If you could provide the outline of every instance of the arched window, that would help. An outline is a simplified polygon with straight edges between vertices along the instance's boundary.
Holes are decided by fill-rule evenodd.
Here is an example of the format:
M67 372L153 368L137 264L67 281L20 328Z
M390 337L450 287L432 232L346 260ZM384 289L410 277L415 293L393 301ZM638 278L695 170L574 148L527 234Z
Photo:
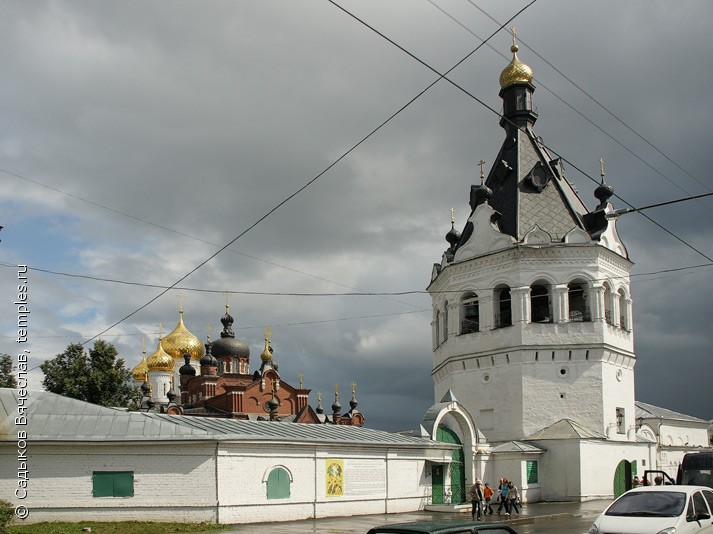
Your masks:
M435 343L436 347L440 346L440 330L441 326L440 319L440 310L436 310L435 321Z
M586 284L579 282L573 282L568 285L569 319L572 322L587 322L591 321L591 316L588 305L588 293Z
M612 308L613 300L613 296L610 285L606 281L603 285L604 289L604 315L606 323L613 324Z
M443 340L444 342L448 340L448 301L446 301L444 305L443 320Z
M477 295L473 293L467 293L461 301L461 311L460 334L468 334L480 331L479 324L479 304Z
M288 472L284 468L278 467L270 472L267 479L267 499L285 499L290 497L290 477Z
M626 296L622 288L618 291L619 304L620 322L620 326L622 329L629 330L631 329L630 320L628 316L628 308L627 303Z
M542 283L536 283L530 287L531 315L530 319L532 323L549 323L553 322L549 292L547 286Z
M511 301L510 288L506 286L500 286L495 289L495 302L496 310L494 320L495 318L495 328L501 328L513 325L512 324Z

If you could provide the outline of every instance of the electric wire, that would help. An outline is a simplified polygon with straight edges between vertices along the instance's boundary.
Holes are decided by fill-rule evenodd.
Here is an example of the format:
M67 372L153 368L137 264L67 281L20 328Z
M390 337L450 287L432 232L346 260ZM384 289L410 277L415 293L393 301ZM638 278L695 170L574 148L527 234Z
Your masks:
M443 79L480 104L503 120L507 121L510 125L523 131L524 130L502 115L496 110L469 91L447 77L450 70L443 74L427 63L408 51L368 23L337 4L332 0L327 0L331 3L339 8L351 17L366 27L398 48L433 72L439 75L439 80ZM713 258L698 249L647 215L643 214L641 215L684 245L703 257L708 261L713 263ZM578 166L573 163L542 142L540 142L541 146L556 155L594 183L599 182ZM615 194L613 196L623 202L632 209L634 206L619 195ZM513 19L510 19L496 31L499 31ZM534 1L525 7L529 7Z
M483 41L480 46L443 74L440 73L374 28L362 21L331 0L327 0L334 5L357 20L361 22L391 43L425 66L439 75L439 78L406 104L375 129L318 175L290 196L285 199L247 229L231 241L226 245L220 248L218 251L179 280L170 286L160 286L115 280L105 279L83 275L70 275L66 273L53 273L84 278L88 278L103 281L119 283L123 283L131 285L141 285L149 287L161 287L165 290L141 307L114 324L102 332L87 340L86 343L105 333L112 328L130 317L139 311L144 308L171 289L178 289L177 284L189 276L232 244L266 218L285 203L305 189L352 151L387 123L441 79L444 78L483 105L492 111L499 115L496 111L491 108L456 84L446 78L448 74L469 57L483 45L487 43L487 39ZM329 293L313 294L262 292L232 292L240 294L273 295L318 296L351 296L356 295L371 296L402 295L418 293L426 293L424 292L390 292L386 293L376 292L362 292L359 289L360 293ZM156 224L108 207L102 205L87 199L70 194L2 169L0 169L4 172L18 177L78 199L114 212L164 229L179 234L196 239L192 236ZM528 7L533 4L537 0L534 0L526 6L504 24L488 38L488 40L494 36L501 29ZM218 290L204 290L193 288L180 288L184 290L212 292L218 292ZM689 245L654 221L651 221L687 245ZM681 270L700 267L702 266L692 266L694 267L684 267L676 270ZM695 248L694 250L711 261L713 261ZM596 181L580 170L580 172L594 181ZM631 211L639 211L644 208L635 209L633 207ZM52 273L52 271L37 269L36 270ZM678 202L687 199L680 199L669 203ZM578 168L570 162L568 162L574 168ZM654 206L667 204L665 203L660 203ZM643 274L656 274L654 273L640 273ZM223 293L226 291L219 291Z
M418 290L410 290L385 292L373 291L365 292L361 291L352 293L348 292L337 293L333 292L290 292L233 290L200 288L185 286L170 286L99 277L75 273L68 273L28 266L28 270L49 274L74 278L86 279L94 281L132 286L145 287L155 289L173 289L187 292L252 296L303 297L384 297L435 294L462 293L462 290L440 290L436 291ZM601 282L609 280L632 279L647 276L675 273L709 267L713 267L713 262L632 274L590 279L591 282ZM0 261L0 266L10 268L16 268L16 265ZM497 289L493 287L480 287L472 290L481 291L487 291Z
M1 172L26 181L88 204L166 231L206 244L219 248L219 244L180 231L136 216L83 197L67 192L2 168L0 168ZM226 250L242 256L280 268L319 280L357 291L364 291L364 290L309 273L262 258L245 253L232 248L227 248ZM412 304L394 299L383 297L387 300L410 306L412 306Z
M689 191L676 181L670 178L659 169L637 154L620 140L600 126L546 85L536 78L539 87L547 91L568 108L578 115L640 162L657 174L676 188L690 195ZM580 86L536 51L523 40L519 38L518 42L539 58L614 118L678 168L689 176L708 191L712 191L709 187L679 165L614 114L604 106ZM431 0L426 0L432 5L476 38L482 41L481 37ZM472 0L467 1L494 22L499 25L496 19L475 4ZM493 46L489 44L488 47L507 60L507 56ZM713 208L703 203L698 204L713 212Z
M570 83L577 89L613 118L676 167L705 189L711 192L711 188L683 167L619 117L600 102L580 85L573 80L540 54L528 45L525 41L518 40L534 54ZM472 6L482 13L496 24L499 24L498 20L491 15L471 0L467 0ZM656 169L652 167L650 167L674 185L678 185L670 180ZM565 103L557 94L548 89L552 94ZM636 156L639 160L648 165L647 162ZM615 138L609 137L622 146ZM571 108L575 111L579 113L577 109ZM685 189L679 188L689 194ZM432 0L427 0L432 4Z
M413 103L446 75L442 75L435 80L375 128L323 170L293 193L289 195L222 247L168 287L160 292L138 308L131 312L102 331L83 342L83 345L97 338L128 319L154 302L202 267L270 216L281 207L309 187L352 152ZM446 72L450 72L483 46L484 42ZM520 10L505 23L507 24L538 0L533 0ZM488 39L497 34L501 29L497 29Z
M300 326L338 322L343 322L353 320L361 320L415 314L427 312L432 312L432 308L420 308L420 309L397 312L356 316L343 317L284 323L271 324L271 328L278 328L296 326ZM110 337L114 338L146 336L158 337L161 333L157 331L148 334L144 333L134 333L106 334L102 337ZM87 337L83 334L78 334L74 335L41 335L37 336L33 335L33 339L73 339ZM265 325L248 325L244 326L232 326L233 331L263 329ZM17 336L0 336L0 339L12 339ZM202 329L191 329L197 332L202 332Z

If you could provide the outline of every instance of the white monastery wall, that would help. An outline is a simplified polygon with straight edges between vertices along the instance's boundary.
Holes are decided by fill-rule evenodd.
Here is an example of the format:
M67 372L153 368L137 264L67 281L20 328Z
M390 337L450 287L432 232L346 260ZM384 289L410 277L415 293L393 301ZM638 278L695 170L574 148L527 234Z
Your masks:
M430 487L425 475L424 450L400 450L381 448L346 448L340 445L328 450L323 446L271 446L263 444L251 446L240 444L223 446L219 454L218 482L221 506L219 516L219 523L244 523L274 521L285 521L312 518L410 511L423 509ZM290 475L290 496L284 499L268 499L266 481L270 471L277 467L285 469ZM327 494L326 470L328 462L335 459L342 462L344 475L344 493L338 496Z
M571 441L552 441L534 442L534 444L548 451L541 456L540 467L541 500L579 500L581 493L581 476L579 463L580 459L579 443Z
M682 421L680 422L673 421L662 424L659 431L661 444L664 446L708 447L708 432L706 426L698 425L702 428L696 428Z
M212 448L204 445L174 445L168 452L165 444L117 445L88 444L80 446L70 445L48 445L29 442L27 450L28 455L29 479L26 498L23 502L30 510L29 522L54 521L76 521L96 519L100 510L103 521L143 520L200 522L215 521L215 465L212 455ZM92 475L93 471L128 471L134 473L134 497L92 497ZM2 445L0 449L2 472L0 478L0 494L13 495L17 485L17 473L6 473L7 468L17 468L17 447Z

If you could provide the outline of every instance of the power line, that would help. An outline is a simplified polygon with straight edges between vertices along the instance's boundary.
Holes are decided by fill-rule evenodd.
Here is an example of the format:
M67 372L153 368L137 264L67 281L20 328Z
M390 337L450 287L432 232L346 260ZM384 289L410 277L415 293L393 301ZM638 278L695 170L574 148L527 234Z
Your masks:
M536 79L539 87L547 91L566 106L618 145L635 158L678 189L690 195L690 193L676 181L670 178L657 168L640 156L618 139L612 135L542 82ZM575 87L647 144L706 189L710 191L709 187L679 165L623 121L580 86L530 46L523 39L518 39L518 41ZM431 0L426 0L453 21L481 41L481 37ZM467 1L496 24L500 24L494 17L475 4L472 0ZM507 60L507 56L489 44L489 48ZM713 212L713 208L703 203L698 203L708 210Z
M707 190L711 191L710 187L680 165L650 141L617 116L582 87L536 51L523 41L519 41L525 46L534 54L569 82L577 89L618 122L657 152L672 164L691 178L696 182ZM674 185L688 194L688 192L642 159L637 156L612 136L600 129L604 133L636 157ZM491 15L471 0L467 0L472 6L492 20L495 24L499 24L498 20ZM586 117L559 97L556 93L548 89L552 94L562 101L581 116L589 121Z
M417 295L430 294L425 290L410 290L390 292L360 291L355 293L317 292L286 292L248 291L200 288L185 286L169 286L105 278L75 273L68 273L28 266L28 270L49 274L74 278L85 279L102 282L157 289L174 289L189 292L219 294L227 294L251 296L307 297L383 297ZM672 273L708 267L713 267L713 262L703 264L665 269L655 271L616 276L608 278L591 279L592 282L601 282L610 279L634 279L638 277ZM0 266L16 269L16 265L0 261ZM459 293L461 290L444 290L433 293ZM492 290L496 287L477 288L478 291Z
M194 273L266 219L285 204L305 190L383 127L419 98L446 75L442 75L420 92L375 128L323 170L296 191L285 198L238 235L183 276L144 304L111 325L99 333L82 343L85 344L100 336L145 308L172 289L189 276ZM455 65L447 73L454 69L484 45L485 41ZM519 11L505 23L508 23L530 6L537 1L533 0ZM492 33L489 39L498 33L499 29Z
M318 320L270 324L271 328L277 328L318 324L323 324L333 322L341 322L353 320L359 320L388 317L415 314L427 312L431 312L432 308L419 308L421 309L398 312L334 318ZM102 336L116 338L145 336L147 335L158 336L160 332L153 332L149 334L143 333L133 333L111 334ZM71 336L65 335L58 335L36 336L33 335L33 339L70 339L87 337L84 335L75 335ZM264 328L264 325L248 325L246 326L233 326L233 331L248 330L260 330ZM13 339L17 336L0 336L0 339ZM202 329L192 329L195 331L202 331Z
M524 132L524 129L518 126L473 94L446 76L452 69L443 74L433 67L413 54L355 15L333 2L333 0L328 0L357 21L398 48L433 72L439 75L439 80L443 79L477 102L496 115L502 120L506 121L514 127ZM641 214L648 220L673 237L684 245L703 257L708 261L713 263L713 259L647 215ZM538 141L544 149L549 150L561 159L593 182L598 184L598 181L583 170L542 142ZM628 206L633 208L633 205L615 193L613 196L624 202ZM510 19L496 31L499 31L513 19ZM526 6L526 8L530 6L535 0Z
M69 197L94 206L157 228L200 242L219 248L220 245L204 239L183 232L133 215L86 198L62 190L2 168L0 168L0 171L7 174ZM242 256L280 268L319 280L357 291L365 291L358 288L309 273L262 258L245 253L228 247L226 250ZM394 299L383 297L387 300L410 306L414 306L412 304ZM65 273L54 273L70 276ZM52 271L44 271L50 273Z

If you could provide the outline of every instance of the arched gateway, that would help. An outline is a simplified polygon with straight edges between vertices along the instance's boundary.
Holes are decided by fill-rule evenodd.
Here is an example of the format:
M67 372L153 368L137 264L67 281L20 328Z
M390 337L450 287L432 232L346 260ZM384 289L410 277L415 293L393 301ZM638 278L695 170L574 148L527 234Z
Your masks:
M432 483L431 504L460 504L466 501L466 490L475 479L477 468L474 461L478 447L477 434L473 420L469 413L459 404L452 392L448 391L439 404L434 404L426 413L421 423L420 434L440 442L460 445L454 450L451 458L446 459L441 463L432 463L430 471Z

